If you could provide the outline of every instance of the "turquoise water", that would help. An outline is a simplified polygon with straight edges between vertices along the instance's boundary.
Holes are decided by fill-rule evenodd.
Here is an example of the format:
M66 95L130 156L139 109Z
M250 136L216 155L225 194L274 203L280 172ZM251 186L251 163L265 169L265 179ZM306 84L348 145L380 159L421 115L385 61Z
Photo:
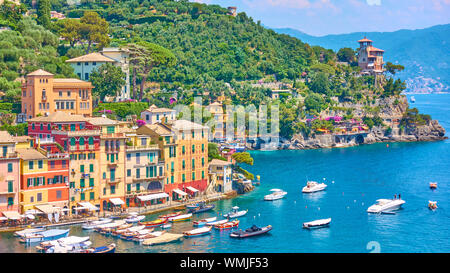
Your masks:
M92 232L83 232L79 226L72 227L71 235L90 235L95 246L116 242L118 252L370 252L374 245L380 252L450 252L450 201L448 197L450 190L449 180L450 174L450 141L420 143L389 143L389 147L384 143L349 148L294 151L252 152L256 164L248 168L250 172L261 175L261 184L251 193L234 199L217 202L215 213L226 212L234 205L249 210L248 214L240 219L242 228L247 228L253 224L274 226L271 234L242 240L229 238L229 232L219 232L215 230L209 235L185 240L179 243L150 247L141 246L133 242L118 240ZM435 95L414 95L417 101L413 106L439 120L446 130L450 131L450 95L439 94ZM396 215L368 215L365 210L379 198L391 198L399 192L406 203ZM32 247L25 247L9 234L0 234L0 252L35 252ZM301 193L301 189L308 179L322 182L324 178L328 186L327 191L306 195ZM305 230L301 228L303 222L332 217L331 227L315 230ZM262 200L271 188L281 188L289 193L285 199L269 202ZM193 229L191 222L176 223L170 232L180 232ZM438 201L438 209L433 212L427 208L428 200ZM438 188L433 191L429 189L429 181L438 181ZM200 218L211 217L214 213L203 213ZM150 221L157 216L149 216Z

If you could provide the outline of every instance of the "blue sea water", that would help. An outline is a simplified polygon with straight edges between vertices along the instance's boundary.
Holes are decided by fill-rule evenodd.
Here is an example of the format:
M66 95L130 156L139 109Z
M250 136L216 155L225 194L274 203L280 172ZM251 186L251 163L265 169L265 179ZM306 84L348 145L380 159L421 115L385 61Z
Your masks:
M113 242L117 243L117 252L280 252L284 253L293 252L369 252L373 251L388 252L450 252L450 202L449 198L450 186L450 140L435 142L397 143L383 143L347 148L291 151L252 152L255 164L247 168L251 172L261 176L261 184L252 192L233 199L216 202L215 212L201 214L197 218L203 218L227 212L231 207L236 205L243 209L248 209L248 214L240 219L240 228L247 228L254 224L262 226L270 224L274 227L270 233L262 236L245 239L234 239L229 237L229 231L221 232L214 230L210 235L188 239L178 243L147 247L91 232L82 231L79 225L72 227L71 235L90 235L95 247ZM415 95L416 103L410 105L440 121L446 130L450 131L450 94L435 94L431 95ZM398 193L406 202L401 210L394 215L371 215L366 212L367 208L381 198L391 198ZM0 252L34 252L34 248L21 245L11 234L0 234ZM325 181L328 186L326 191L310 194L302 194L301 190L307 180ZM332 217L331 227L314 230L302 230L302 222ZM280 188L288 192L286 198L272 202L263 201L263 197L273 188ZM175 223L170 232L180 232L193 229L191 222ZM427 206L429 200L437 201L438 207L436 211L429 210ZM437 190L429 190L430 181L438 182ZM148 220L157 218L153 214Z

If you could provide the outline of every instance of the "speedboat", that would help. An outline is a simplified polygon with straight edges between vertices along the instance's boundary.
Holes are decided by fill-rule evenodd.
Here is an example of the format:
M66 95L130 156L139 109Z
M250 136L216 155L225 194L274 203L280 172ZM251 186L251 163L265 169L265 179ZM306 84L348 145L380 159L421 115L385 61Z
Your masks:
M100 225L112 222L113 220L114 219L107 218L106 219L102 219L95 221L89 222L82 225L82 229L87 230L91 230Z
M400 209L401 207L405 202L404 200L398 199L378 199L376 204L373 205L368 208L367 212L372 213L380 213L387 212L387 213Z
M186 205L186 209L190 210L193 209L194 209L202 205L203 204L204 206L205 202L204 201L200 201L200 202L188 205Z
M209 227L203 227L188 231L182 233L186 237L191 237L205 235L210 233L212 229L212 226L207 226Z
M211 210L215 208L215 205L213 204L208 205L202 204L200 205L196 208L192 209L189 209L189 213L190 212L194 214L200 213Z
M31 229L26 229L19 231L14 232L14 236L21 237L25 236L27 234L32 234L42 232L46 230L45 228L29 228Z
M437 187L437 183L435 182L430 182L430 188L432 189L436 189Z
M89 241L89 236L83 237L73 236L69 236L67 237L50 241L41 242L36 248L41 251L47 251L49 248L54 247L58 247L65 248L68 250L70 250L75 247L85 242ZM54 248L53 251L49 251L54 253Z
M313 228L317 228L329 226L330 222L331 222L331 218L326 218L328 219L322 219L309 222L307 222L303 223L303 228L309 228L307 229Z
M260 228L255 225L252 226L244 231L243 230L235 231L230 234L230 237L237 238L244 238L264 234L272 230L272 226L270 225Z
M44 241L54 240L66 237L68 236L70 229L61 230L59 229L51 229L39 233L27 234L20 239L20 242L27 243L43 242Z
M229 218L234 218L243 216L249 211L247 210L238 211L239 207L235 206L233 208L232 206L232 211L226 214L224 214L224 217Z
M124 220L128 223L136 223L144 219L146 217L142 215L140 216L136 215L132 215L130 216Z
M206 225L209 226L219 225L224 223L228 222L228 219L224 219L220 220L211 222L207 222Z
M210 222L213 222L217 220L217 217L210 217L212 218L207 218L196 221L193 222L193 225L196 226L203 226Z
M303 186L302 192L305 193L311 193L324 190L327 186L327 185L323 183L319 183L314 181L308 181L306 186L304 188Z
M270 191L273 193L264 196L264 200L269 201L277 200L280 199L284 198L284 196L288 193L280 189L271 189Z
M414 96L411 96L410 101L411 103L415 103L416 100Z
M190 220L191 217L192 219L192 213L190 213L188 214L179 215L177 216L168 218L169 221L173 222L186 221Z
M437 201L429 201L428 208L429 206L429 209L433 210L437 209Z

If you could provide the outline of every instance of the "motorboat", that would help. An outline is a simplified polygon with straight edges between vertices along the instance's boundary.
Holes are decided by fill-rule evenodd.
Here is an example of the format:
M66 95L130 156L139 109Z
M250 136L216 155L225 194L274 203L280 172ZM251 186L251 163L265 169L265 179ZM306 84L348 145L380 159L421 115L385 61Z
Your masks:
M26 229L14 232L14 236L18 237L22 237L26 235L27 234L32 234L42 232L46 230L45 228L28 228L30 229Z
M137 226L134 228L130 228L128 229L124 232L120 233L119 237L124 240L132 240L135 236L144 235L154 230L152 229L145 229L145 226ZM137 227L139 227L139 229L134 229Z
M411 103L415 103L416 100L414 96L412 96L411 95L410 100Z
M244 210L238 211L239 207L235 206L233 208L232 206L232 211L228 212L230 213L224 214L225 219L226 218L235 218L243 216L248 212L248 210Z
M159 218L153 221L140 222L137 224L141 225L145 225L147 227L156 227L161 226L167 223L168 221L168 219L167 218L163 219Z
M253 226L245 230L233 231L235 232L230 233L230 237L237 238L245 238L253 236L261 235L266 233L272 230L272 226L270 225L261 228L254 225Z
M165 233L167 231L154 231L150 230L150 232L136 236L133 239L134 241L141 242L145 241L146 239L158 237Z
M435 182L430 182L429 187L430 185L430 189L436 189L437 187L437 183Z
M302 192L305 193L311 193L321 191L326 189L327 185L323 183L319 183L314 181L308 181L306 186L304 188L303 186Z
M116 245L113 243L107 246L103 246L94 248L90 248L83 251L81 252L84 253L114 253L116 248Z
M372 213L378 213L391 212L400 209L401 207L405 202L404 200L398 199L378 199L376 204L373 205L368 208L367 212Z
M91 230L100 225L101 225L105 224L110 223L114 220L110 218L104 218L106 219L102 219L86 223L82 225L82 229L85 230Z
M287 192L284 191L280 189L271 189L270 191L273 193L264 196L264 200L269 201L277 200L280 199L284 198L287 193Z
M203 226L210 222L213 222L217 220L217 217L210 217L212 218L207 218L196 221L193 222L193 225L196 226Z
M303 223L303 228L308 228L306 229L314 228L318 228L330 226L329 225L331 221L331 218L326 218L328 219L313 220L315 221L307 222Z
M88 241L89 241L89 236L84 237L74 236L69 236L60 239L42 242L37 246L35 247L39 250L42 251L47 251L49 248L57 246L60 247L67 248L67 250L69 250L76 246Z
M20 242L25 243L31 243L47 241L59 239L68 236L70 229L66 229L62 230L58 229L52 229L41 232L29 234L24 235L20 240Z
M200 206L205 204L205 202L204 201L200 201L200 202L192 204L186 205L186 209L190 210L193 209L194 209Z
M94 229L102 234L108 234L120 227L123 227L124 224L128 225L128 227L132 224L126 224L124 220L118 220L113 222L97 226Z
M144 215L137 216L139 215L132 215L125 219L125 222L130 223L136 223L146 218L145 217Z
M192 213L187 213L189 214L185 214L172 217L168 218L168 220L172 222L187 221L191 219L192 217Z
M205 212L211 210L215 208L215 205L213 204L208 205L202 204L200 205L196 208L188 210L190 211L188 212L195 214Z
M117 230L113 232L113 235L121 237L123 235L127 233L134 233L138 231L142 230L146 228L146 226L142 225L137 225L139 226L134 226L123 229Z
M218 224L214 225L214 228L221 230L225 230L230 229L237 227L238 227L239 223L239 220L235 219L237 220L230 221L224 222L226 223Z
M114 228L110 228L104 229L101 231L104 232L109 233L114 236L119 236L133 226L133 224L129 224L127 223L125 224L124 224ZM140 227L144 227L145 229L145 226L138 226Z
M208 222L204 225L211 226L218 225L228 222L228 219L221 219L223 220L219 220L211 222Z
M206 226L208 227L203 227L195 229L189 231L183 232L183 235L186 237L192 237L205 235L210 233L212 229L212 226Z
M167 219L173 217L178 216L182 214L181 210L180 212L177 212L164 215L158 216L159 219Z
M433 210L437 209L437 201L429 201L428 208L429 206L429 209Z
M78 253L83 252L87 249L92 245L92 242L88 240L89 241L84 241L77 244L67 245L56 244L56 245L50 247L44 250L45 253Z

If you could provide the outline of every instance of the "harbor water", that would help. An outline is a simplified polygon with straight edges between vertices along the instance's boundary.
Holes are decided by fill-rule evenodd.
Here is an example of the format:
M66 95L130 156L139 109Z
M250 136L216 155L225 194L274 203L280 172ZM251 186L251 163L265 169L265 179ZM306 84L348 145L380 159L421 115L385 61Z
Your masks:
M117 244L116 252L285 252L402 252L450 252L450 201L448 197L450 190L450 140L434 142L396 143L381 143L348 148L290 151L252 152L255 164L246 169L261 176L261 184L253 192L228 200L217 201L214 211L195 215L191 221L174 223L169 232L179 233L193 229L192 220L224 214L234 206L249 210L247 215L239 218L241 228L245 229L254 224L260 226L273 225L273 230L265 235L244 239L229 238L230 231L218 231L213 229L210 235L185 239L180 242L156 246L143 246L136 243L102 235L92 231L83 231L80 225L71 227L71 235L90 236L94 246L106 245L113 242ZM450 129L450 94L435 94L431 95L414 95L416 102L410 105L438 120L448 133ZM365 211L380 198L393 198L395 193L407 202L396 214L371 215ZM35 246L27 247L19 243L12 233L0 233L0 252L35 252ZM308 179L328 184L326 191L310 194L302 194L301 190ZM302 229L302 223L330 217L332 221L330 227L313 230ZM284 199L273 201L262 201L271 188L279 188L289 192ZM438 209L434 211L428 210L428 200L437 201ZM429 182L438 182L437 190L429 189ZM157 215L149 215L147 220L156 219Z

